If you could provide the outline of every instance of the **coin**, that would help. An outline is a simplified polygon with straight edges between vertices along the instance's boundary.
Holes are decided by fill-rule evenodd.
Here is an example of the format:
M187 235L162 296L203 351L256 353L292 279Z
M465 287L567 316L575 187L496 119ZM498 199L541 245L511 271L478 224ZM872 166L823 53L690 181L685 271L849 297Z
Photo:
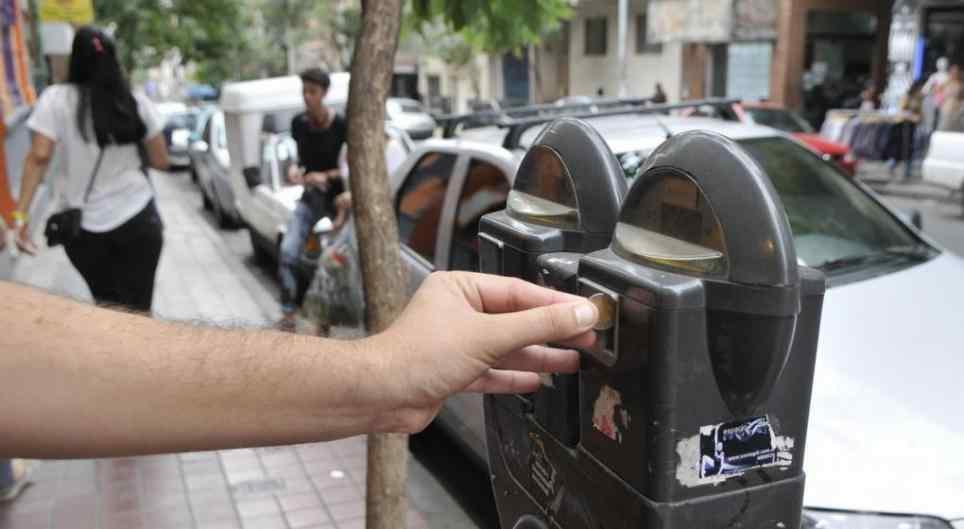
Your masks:
M613 327L616 310L616 301L610 296L603 293L597 293L590 296L588 299L597 309L599 317L594 327L595 330L602 331L608 330Z

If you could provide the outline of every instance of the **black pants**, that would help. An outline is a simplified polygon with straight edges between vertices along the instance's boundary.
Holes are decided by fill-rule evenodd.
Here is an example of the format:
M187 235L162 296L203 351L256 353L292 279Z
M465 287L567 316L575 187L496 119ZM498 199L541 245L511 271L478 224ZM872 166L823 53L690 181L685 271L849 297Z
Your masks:
M82 230L77 239L64 246L71 262L84 278L96 302L105 305L118 305L141 312L150 312L156 271L163 243L162 230L163 226L153 199L143 210L120 226L108 232L99 233Z

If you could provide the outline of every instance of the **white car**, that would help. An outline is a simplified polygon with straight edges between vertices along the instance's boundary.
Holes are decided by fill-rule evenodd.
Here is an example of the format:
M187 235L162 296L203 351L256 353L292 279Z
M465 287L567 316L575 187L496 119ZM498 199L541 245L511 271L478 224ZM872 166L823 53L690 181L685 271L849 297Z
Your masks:
M436 126L436 122L419 102L413 99L392 97L386 100L386 118L393 125L403 130L414 140L422 140L433 136Z
M929 148L922 165L922 176L924 181L939 185L961 193L964 200L964 132L957 132L937 131L932 134L929 140Z
M894 528L947 529L964 527L964 458L956 457L964 445L964 409L957 389L964 359L959 353L964 342L964 323L959 306L964 296L964 259L945 251L877 199L870 189L852 180L788 135L770 128L705 118L628 114L587 119L600 132L631 180L645 157L671 134L697 129L714 131L738 141L768 172L786 208L800 263L823 270L830 281L823 308L806 452L805 527L835 529ZM433 270L456 269L477 270L476 234L480 215L502 208L521 157L542 127L534 127L522 135L519 150L500 148L505 129L471 130L472 135L485 141L430 140L419 146L392 177L403 262L407 269L410 292ZM481 462L487 461L481 399L476 395L462 395L447 400L437 420Z

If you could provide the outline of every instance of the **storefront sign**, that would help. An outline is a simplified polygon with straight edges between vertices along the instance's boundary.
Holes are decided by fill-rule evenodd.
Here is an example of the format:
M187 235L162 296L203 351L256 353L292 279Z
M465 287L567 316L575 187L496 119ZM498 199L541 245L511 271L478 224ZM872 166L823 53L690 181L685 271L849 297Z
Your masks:
M730 40L733 23L732 0L650 0L648 13L649 23L647 38L652 42L656 43L701 41L706 42L724 42Z
M68 22L78 24L86 24L92 22L94 18L94 12L92 0L40 0L39 11L41 21L48 22Z

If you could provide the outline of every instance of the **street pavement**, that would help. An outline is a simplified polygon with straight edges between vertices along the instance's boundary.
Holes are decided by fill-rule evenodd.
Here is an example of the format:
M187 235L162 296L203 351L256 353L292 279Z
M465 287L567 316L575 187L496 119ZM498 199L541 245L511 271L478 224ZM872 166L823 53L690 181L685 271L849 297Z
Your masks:
M891 175L883 163L871 162L861 162L857 178L870 187L882 198L885 203L897 209L909 213L915 211L921 212L924 233L946 249L960 256L964 256L964 200L959 192L953 192L947 188L922 181L919 162L915 167L910 180Z
M903 178L903 166L899 166L892 174L884 163L872 161L861 161L858 167L857 179L866 184L879 194L885 196L892 196L910 199L925 200L961 206L964 202L960 190L954 190L932 183L924 181L921 176L920 161L915 163L910 178Z
M959 204L950 204L929 199L920 199L891 196L886 196L883 201L894 208L906 211L918 210L921 214L922 220L923 232L946 249L960 256L964 256L964 218Z
M241 529L364 528L366 449L364 436L326 443L111 459L33 462L34 483L17 501L0 507L0 529ZM255 265L244 231L220 232L202 211L200 196L185 174L154 174L159 206L165 225L165 241L155 289L155 314L158 318L232 326L267 327L280 316L273 272ZM470 529L478 527L457 501L418 460L409 458L409 528ZM45 249L36 257L0 262L0 276L82 300L91 300L85 284L69 263L61 248ZM40 233L44 218L38 217L33 230Z

